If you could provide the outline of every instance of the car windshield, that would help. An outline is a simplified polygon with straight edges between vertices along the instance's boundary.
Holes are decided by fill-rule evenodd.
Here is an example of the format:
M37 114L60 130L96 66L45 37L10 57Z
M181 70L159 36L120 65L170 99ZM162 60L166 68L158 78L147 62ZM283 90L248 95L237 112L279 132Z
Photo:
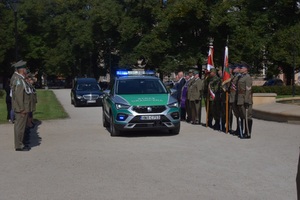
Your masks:
M77 90L83 91L90 90L100 90L100 88L98 84L92 83L82 83L77 85Z
M117 83L117 87L116 94L162 94L167 93L167 90L166 89L160 81L156 79L127 79L125 80L119 80Z

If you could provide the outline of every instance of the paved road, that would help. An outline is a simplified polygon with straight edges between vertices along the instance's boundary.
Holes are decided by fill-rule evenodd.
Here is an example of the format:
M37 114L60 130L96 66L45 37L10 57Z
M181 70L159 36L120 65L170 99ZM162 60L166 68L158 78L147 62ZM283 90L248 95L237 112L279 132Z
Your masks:
M298 161L300 140L299 125L254 120L254 131L252 140L241 140L236 137L215 131L208 128L182 123L182 128L179 135L171 136L164 133L154 132L131 134L124 137L111 137L107 130L101 126L101 107L91 107L75 108L70 105L69 90L53 90L69 114L70 118L62 120L42 121L32 137L32 148L30 152L15 152L13 148L13 128L11 124L0 125L0 200L6 200L25 199L36 200L86 199L91 200L157 200L197 200L201 199L220 200L256 200L267 199L274 200L293 199L297 198L295 181Z

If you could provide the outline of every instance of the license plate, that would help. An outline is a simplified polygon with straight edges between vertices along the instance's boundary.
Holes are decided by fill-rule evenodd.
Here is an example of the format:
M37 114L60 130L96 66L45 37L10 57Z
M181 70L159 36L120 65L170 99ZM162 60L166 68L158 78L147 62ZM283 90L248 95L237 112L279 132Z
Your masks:
M88 100L87 103L96 103L96 100Z
M157 116L141 116L141 118L139 119L144 120L160 120L160 116L159 115Z

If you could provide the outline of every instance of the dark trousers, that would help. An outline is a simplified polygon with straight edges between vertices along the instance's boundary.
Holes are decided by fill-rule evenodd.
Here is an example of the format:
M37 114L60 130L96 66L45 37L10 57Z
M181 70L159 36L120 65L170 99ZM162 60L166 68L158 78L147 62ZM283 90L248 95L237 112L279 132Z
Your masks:
M12 105L11 102L6 102L7 108L7 120L14 120L12 119L11 118Z

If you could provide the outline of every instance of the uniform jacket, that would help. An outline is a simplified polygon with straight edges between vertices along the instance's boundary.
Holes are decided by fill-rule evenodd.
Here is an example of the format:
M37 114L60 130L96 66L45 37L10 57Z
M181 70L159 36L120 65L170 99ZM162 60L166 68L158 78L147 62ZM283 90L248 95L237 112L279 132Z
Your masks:
M238 80L240 77L240 73L236 73L231 80L229 90L229 103L233 103L236 102L237 98L236 99L237 93L236 95L237 88L237 84Z
M187 99L190 100L191 89L191 85L194 83L195 79L193 76L188 82L187 85Z
M30 87L26 82L23 76L19 74L17 74L14 79L13 83L12 84L12 107L14 111L18 113L19 112L25 111L26 112L31 112L32 107L31 102L32 104L31 95L32 91Z
M203 91L203 81L199 78L198 78L194 80L193 84L191 84L190 89L190 100L192 101L201 100L201 98Z
M237 84L238 89L237 92L238 94L237 105L242 105L246 103L248 104L252 104L252 79L248 73L246 74L242 74Z
M210 91L214 93L215 97L214 100L212 96L213 95L209 95L209 100L211 101L215 100L214 101L220 100L220 89L221 79L217 76L213 76L215 77L210 77L209 80L208 89L208 93L210 93Z

